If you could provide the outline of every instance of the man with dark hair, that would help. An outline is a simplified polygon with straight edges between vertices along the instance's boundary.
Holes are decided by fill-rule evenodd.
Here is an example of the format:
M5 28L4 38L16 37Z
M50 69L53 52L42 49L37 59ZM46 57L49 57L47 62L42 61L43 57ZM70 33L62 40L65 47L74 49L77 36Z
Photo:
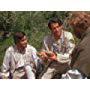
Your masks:
M23 38L25 35L25 33L20 31L21 32L17 32L13 34L14 43L17 44L15 43L19 42L19 40Z
M62 78L67 79L65 78L70 79L68 78L73 79L79 79L90 78L90 13L88 12L72 12L72 16L70 20L69 21L70 24L74 30L74 32L76 36L76 37L80 39L80 41L76 46L72 53L72 58L70 66L71 66L71 70L67 71L67 73L62 75Z
M57 23L57 21L60 26L63 24L62 20L61 20L58 18L53 17L53 18L50 19L48 23L48 26L50 30L51 28L51 24L53 23Z
M19 79L23 78L24 80L24 78L35 79L35 75L37 66L38 58L36 54L37 51L36 50L34 47L28 44L28 40L27 37L24 32L19 31L19 32L14 33L13 37L15 45L10 46L6 51L5 56L3 61L2 70L2 77L5 78L9 78L10 75L12 76L10 78Z
M47 64L49 63L48 61L46 65L48 65L48 69L45 71L41 77L43 79L47 79L54 78L55 75L55 79L57 74L58 74L62 75L60 74L65 73L65 71L69 69L70 59L71 61L70 56L70 55L75 45L74 43L74 39L71 33L67 31L64 30L63 22L58 18L56 17L54 17L50 19L48 23L48 26L51 32L51 35L46 36L43 41L43 46L41 54L40 52L42 59L50 61L50 63L51 64Z

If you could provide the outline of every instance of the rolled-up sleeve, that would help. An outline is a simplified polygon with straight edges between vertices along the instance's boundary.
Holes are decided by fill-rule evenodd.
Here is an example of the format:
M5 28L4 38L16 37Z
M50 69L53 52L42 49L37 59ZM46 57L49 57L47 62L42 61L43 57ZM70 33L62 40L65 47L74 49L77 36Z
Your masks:
M70 33L68 33L67 38L68 41L67 46L67 51L64 53L58 53L57 56L57 61L63 63L68 63L69 62L70 64L71 60L71 57L70 56L75 46L75 43L73 35Z

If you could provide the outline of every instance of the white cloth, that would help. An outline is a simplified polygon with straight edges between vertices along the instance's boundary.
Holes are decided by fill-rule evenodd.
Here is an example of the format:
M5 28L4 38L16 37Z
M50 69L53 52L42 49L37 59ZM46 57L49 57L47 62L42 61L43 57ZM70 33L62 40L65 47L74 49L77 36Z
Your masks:
M60 56L58 57L57 58L58 62L61 62L62 63L66 61L68 62L69 61L70 63L71 57L70 59L70 54L71 54L75 46L75 45L74 41L75 43L73 35L69 32L65 31L62 31L62 33L60 39L58 39L58 41L55 40L53 35L46 36L43 41L43 46L42 50L45 51L46 49L46 51L50 50L55 52L56 54L57 52L57 56ZM63 49L63 44L65 40L66 45L66 47L65 45L66 50Z
M59 41L56 41L53 35L46 36L43 41L43 46L42 51L52 51L56 53L57 55L57 59L58 63L53 63L51 67L50 66L41 78L45 79L49 78L47 79L52 78L52 75L55 71L57 71L61 73L64 72L68 67L69 69L69 65L71 61L70 53L71 54L75 46L73 35L69 32L63 30L61 35L60 39L57 40ZM50 73L51 75L49 75Z
M60 79L83 79L83 77L81 73L76 69L74 70L70 70L68 71L64 74L62 74L62 78ZM85 77L85 79L86 79L86 78Z
M17 46L10 46L6 51L5 56L3 62L2 68L2 72L4 73L8 72L9 69L10 71L14 76L14 73L16 73L17 74L18 73L18 77L20 78L21 76L23 76L24 73L25 75L24 71L20 71L20 72L21 73L17 72L19 71L15 72L15 68L16 69L17 69L21 67L23 67L27 65L29 65L30 66L32 70L29 71L33 72L33 68L34 70L37 68L34 68L38 66L37 65L38 58L36 54L37 51L36 50L33 46L29 45L27 45L27 46L24 53L20 53L16 47ZM32 77L33 75L30 77L34 78L36 77ZM20 77L19 76L19 74L21 75L20 76ZM21 74L22 72L22 75Z
M26 66L25 67L25 72L27 76L28 79L35 79L35 75L32 71L32 68L28 65Z

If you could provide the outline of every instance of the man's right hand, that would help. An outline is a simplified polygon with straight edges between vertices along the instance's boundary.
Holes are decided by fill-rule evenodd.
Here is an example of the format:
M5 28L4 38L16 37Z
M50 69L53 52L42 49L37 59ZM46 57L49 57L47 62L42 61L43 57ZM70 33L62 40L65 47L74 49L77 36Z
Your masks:
M49 60L47 59L52 60L57 60L57 58L56 54L51 51L49 52L43 51L39 53L38 54L42 60Z
M46 52L43 51L36 54L43 60L48 60L48 56L47 56Z
M54 61L52 60L57 60L57 57L55 53L53 52L46 52L46 53L48 57L48 59Z

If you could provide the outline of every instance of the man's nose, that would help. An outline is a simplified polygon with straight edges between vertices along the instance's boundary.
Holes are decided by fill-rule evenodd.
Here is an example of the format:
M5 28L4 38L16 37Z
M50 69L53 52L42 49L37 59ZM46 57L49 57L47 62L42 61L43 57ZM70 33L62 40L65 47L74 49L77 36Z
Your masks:
M26 41L25 39L24 44L27 44L27 40Z
M58 31L58 28L54 29L57 31Z

